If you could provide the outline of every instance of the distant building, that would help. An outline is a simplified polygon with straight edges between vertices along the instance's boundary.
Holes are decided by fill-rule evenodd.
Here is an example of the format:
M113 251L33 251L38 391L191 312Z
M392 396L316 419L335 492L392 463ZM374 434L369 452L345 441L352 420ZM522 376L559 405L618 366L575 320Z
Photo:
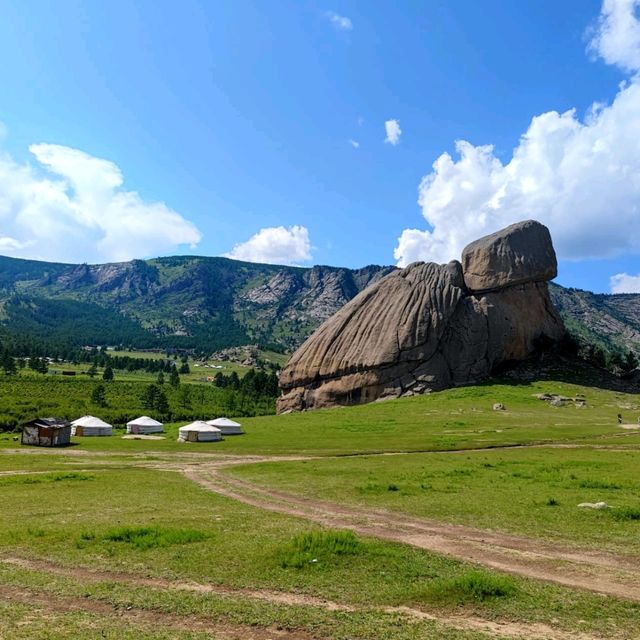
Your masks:
M49 417L51 418L39 418L26 423L22 427L22 433L21 442L25 445L54 447L68 445L71 441L71 424L64 420L57 418Z

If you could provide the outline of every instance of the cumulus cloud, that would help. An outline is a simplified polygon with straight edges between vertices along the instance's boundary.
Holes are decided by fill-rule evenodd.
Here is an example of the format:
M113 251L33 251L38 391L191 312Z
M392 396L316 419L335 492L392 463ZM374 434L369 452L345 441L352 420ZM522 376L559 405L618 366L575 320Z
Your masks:
M308 228L301 226L295 225L287 229L283 226L264 228L243 243L237 244L225 256L233 259L251 262L288 265L298 264L312 260Z
M360 147L360 143L358 141L351 139L349 139L349 143L354 149L358 149Z
M573 109L565 112L550 111L534 117L509 160L504 162L496 155L492 145L475 145L463 140L456 141L456 157L444 152L432 165L432 170L419 185L419 204L429 229L407 229L402 232L394 253L399 266L419 260L444 262L458 257L465 244L480 236L522 219L535 218L550 227L558 255L564 259L604 258L640 252L640 80L637 76L622 85L611 104L594 103L583 119ZM605 1L598 31L593 37L602 51L609 35L605 35L610 15L625 7L630 11L639 3ZM623 30L626 43L606 60L620 64L623 51L633 51L627 30ZM631 68L632 55L628 54L626 68ZM640 44L640 34L636 34L635 48Z
M634 73L640 71L640 22L638 15L640 8L640 0L604 0L600 16L589 43L589 50L609 64L615 65L629 72Z
M339 30L346 31L350 31L354 28L352 22L347 16L342 16L332 11L327 11L326 16L334 27Z
M69 147L51 144L35 144L28 147L40 166L18 163L7 154L0 155L0 252L18 257L66 261L87 261L124 260L170 251L182 245L196 246L202 236L195 226L163 203L147 203L135 192L122 189L123 177L118 165Z
M611 293L615 294L624 293L640 293L640 274L633 276L626 273L620 273L610 277L610 285Z
M386 136L384 142L390 144L394 146L399 144L402 132L400 126L399 121L395 119L385 121L385 128Z

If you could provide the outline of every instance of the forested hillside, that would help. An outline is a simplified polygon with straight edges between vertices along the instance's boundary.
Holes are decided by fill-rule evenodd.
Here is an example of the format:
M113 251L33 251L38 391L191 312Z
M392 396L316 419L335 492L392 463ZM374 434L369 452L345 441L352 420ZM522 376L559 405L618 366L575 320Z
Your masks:
M355 270L323 266L304 268L248 263L222 258L177 256L102 265L68 265L0 257L0 340L16 342L35 340L50 344L75 346L109 344L145 348L185 348L207 353L227 347L254 343L282 352L291 352L326 319L371 283L395 269L389 266L369 266ZM606 351L640 350L640 294L604 295L550 285L552 298L571 332L581 340L598 345Z

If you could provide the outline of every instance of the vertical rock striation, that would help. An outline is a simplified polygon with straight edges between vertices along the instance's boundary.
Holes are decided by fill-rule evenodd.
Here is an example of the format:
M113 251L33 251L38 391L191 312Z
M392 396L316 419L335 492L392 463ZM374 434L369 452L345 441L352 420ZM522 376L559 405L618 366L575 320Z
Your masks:
M453 261L445 265L430 263L414 263L379 280L360 293L325 322L293 355L282 372L280 379L282 394L278 401L278 413L282 412L360 403L440 389L481 380L502 364L527 358L541 339L556 341L564 335L564 326L549 298L547 281L556 276L557 263L548 229L536 221L525 221L475 241L463 250L462 263Z

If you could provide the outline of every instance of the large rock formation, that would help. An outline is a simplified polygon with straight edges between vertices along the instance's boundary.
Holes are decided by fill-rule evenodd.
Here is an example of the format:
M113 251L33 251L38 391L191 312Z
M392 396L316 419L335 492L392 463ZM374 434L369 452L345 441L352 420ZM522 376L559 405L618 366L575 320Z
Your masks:
M476 241L464 249L461 263L453 261L446 265L415 263L392 273L368 287L324 323L293 355L281 374L280 383L283 392L278 401L278 412L352 404L434 390L481 380L502 364L527 358L542 340L559 340L564 333L564 326L549 298L547 281L556 276L557 264L548 229L535 221L525 221Z

